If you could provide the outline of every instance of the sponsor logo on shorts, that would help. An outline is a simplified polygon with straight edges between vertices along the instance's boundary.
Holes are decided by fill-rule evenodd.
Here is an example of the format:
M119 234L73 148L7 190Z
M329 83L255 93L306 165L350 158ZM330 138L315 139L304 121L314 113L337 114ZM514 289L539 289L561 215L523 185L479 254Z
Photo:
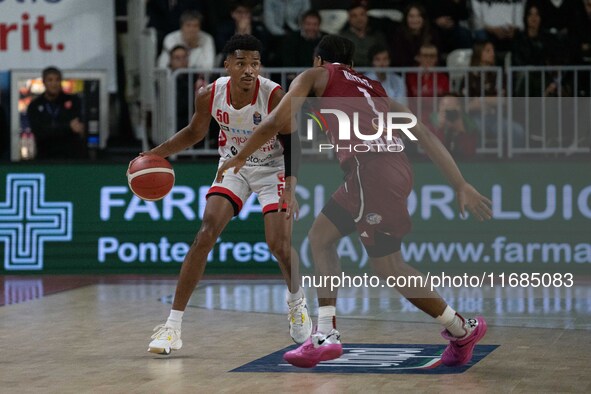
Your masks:
M371 225L375 225L380 223L382 220L382 216L376 213L370 213L366 215L366 222Z

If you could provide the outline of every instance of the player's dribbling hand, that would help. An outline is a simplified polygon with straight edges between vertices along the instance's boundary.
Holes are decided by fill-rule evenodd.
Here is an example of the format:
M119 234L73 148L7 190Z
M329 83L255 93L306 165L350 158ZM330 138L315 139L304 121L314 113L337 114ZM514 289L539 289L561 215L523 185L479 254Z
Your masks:
M491 200L479 193L473 186L468 183L466 183L456 190L461 216L465 218L465 211L466 209L476 217L480 221L488 220L492 218L492 210L491 208L492 204Z
M221 166L218 169L216 176L216 182L219 183L221 182L226 171L230 169L230 168L234 168L234 174L238 173L241 168L246 164L246 160L242 159L237 156L235 156L223 162Z
M126 173L126 177L129 173L129 170L134 162L140 158L141 157L148 155L150 155L155 154L149 151L148 151L144 152L140 152L137 157L136 157L129 162L128 167Z

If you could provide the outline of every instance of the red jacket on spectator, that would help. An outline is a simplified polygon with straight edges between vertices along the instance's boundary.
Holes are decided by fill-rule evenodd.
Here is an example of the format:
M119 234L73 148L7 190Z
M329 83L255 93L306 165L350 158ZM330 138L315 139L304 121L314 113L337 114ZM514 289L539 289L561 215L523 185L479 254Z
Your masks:
M407 87L407 93L409 97L440 97L449 91L449 79L446 73L438 72L433 72L425 71L427 72L415 73L408 73L406 77Z
M444 73L424 70L420 73L408 73L406 77L407 89L407 94L409 98L409 106L412 111L417 114L421 120L425 120L435 109L434 100L430 97L440 97L449 92L449 81L448 76Z

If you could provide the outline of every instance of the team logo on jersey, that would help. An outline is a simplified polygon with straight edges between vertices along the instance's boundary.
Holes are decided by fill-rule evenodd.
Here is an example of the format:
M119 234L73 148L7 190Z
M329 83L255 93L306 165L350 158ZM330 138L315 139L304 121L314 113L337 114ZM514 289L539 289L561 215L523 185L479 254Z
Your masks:
M262 120L262 116L259 112L255 112L253 115L253 123L256 125L260 124Z
M379 224L382 220L382 216L376 213L370 213L366 215L366 222L371 225L375 225Z

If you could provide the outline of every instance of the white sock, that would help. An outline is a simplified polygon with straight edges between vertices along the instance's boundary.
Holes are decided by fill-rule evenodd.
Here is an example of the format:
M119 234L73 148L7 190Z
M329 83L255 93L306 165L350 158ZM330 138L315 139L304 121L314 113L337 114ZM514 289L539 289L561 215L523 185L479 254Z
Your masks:
M317 331L322 333L327 334L334 328L336 328L336 306L321 306L318 310L318 320Z
M298 300L302 298L304 298L304 293L302 288L300 286L298 290L296 293L292 293L288 291L287 300L288 303L291 303Z
M166 325L167 326L177 330L181 329L182 320L184 312L184 311L171 310L170 314L167 320Z
M464 318L449 306L448 305L442 314L435 319L455 337L460 338L465 336L470 333L471 330L466 326Z

